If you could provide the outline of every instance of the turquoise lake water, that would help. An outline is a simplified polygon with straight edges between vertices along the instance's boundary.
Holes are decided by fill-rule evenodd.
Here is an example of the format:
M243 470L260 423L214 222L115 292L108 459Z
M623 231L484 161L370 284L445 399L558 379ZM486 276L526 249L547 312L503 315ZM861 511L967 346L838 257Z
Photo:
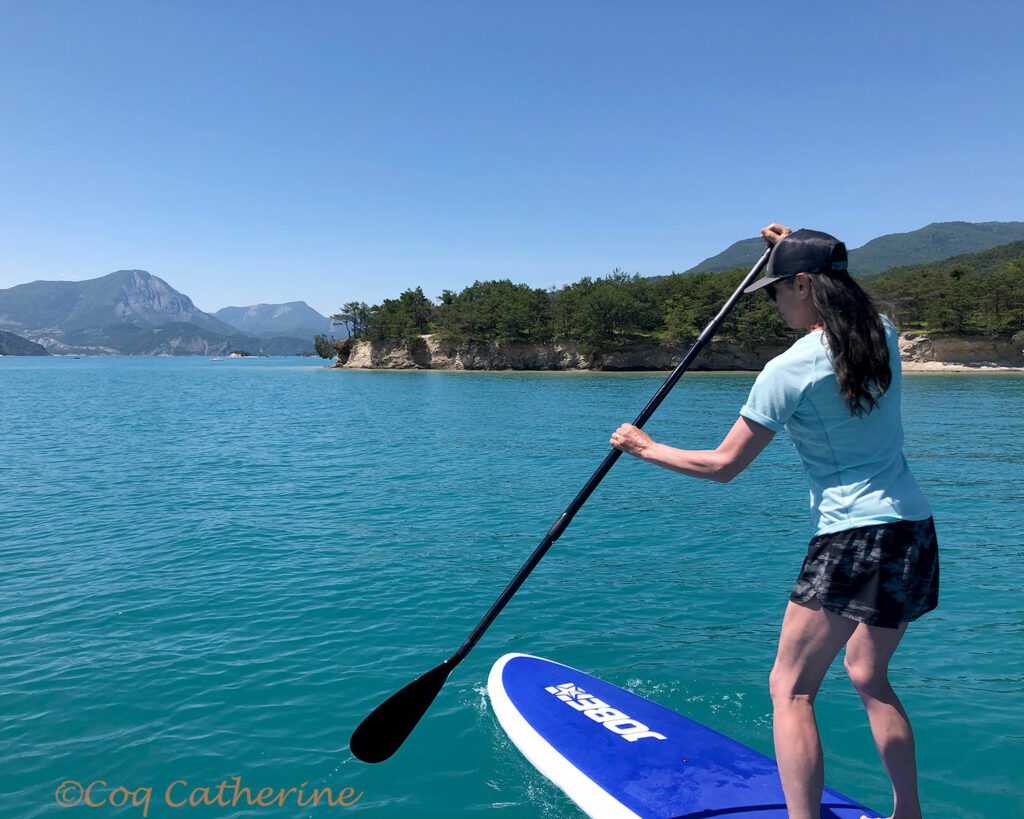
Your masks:
M634 690L770 754L771 726L767 681L781 616L809 537L805 482L794 450L783 433L740 478L725 486L687 479L624 457L449 682L411 738L388 763L367 767L346 749L350 732L377 703L455 651L604 456L610 430L637 415L663 376L329 371L311 359L0 359L2 473L0 625L0 816L140 817L150 787L148 816L576 817L574 806L526 763L496 724L483 690L495 658L513 650L550 657ZM1024 376L907 375L903 403L908 457L935 510L942 562L941 607L912 626L894 662L893 680L915 724L925 815L933 819L1007 819L1021 816L1024 785L1024 442ZM891 803L860 703L836 662L817 701L830 785L882 811ZM691 448L714 447L734 421L754 375L688 373L647 427L655 438ZM172 807L196 789L236 777L251 791L351 787L352 807L259 807ZM93 807L60 808L54 795L62 782L93 783ZM110 808L119 786L135 792L137 805Z

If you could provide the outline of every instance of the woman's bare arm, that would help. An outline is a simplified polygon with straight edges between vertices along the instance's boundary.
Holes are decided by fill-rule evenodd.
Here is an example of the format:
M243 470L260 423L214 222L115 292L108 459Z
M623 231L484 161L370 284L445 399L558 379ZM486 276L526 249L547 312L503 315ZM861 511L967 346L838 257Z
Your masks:
M749 465L774 437L775 433L763 426L741 416L716 450L685 450L658 443L641 430L630 424L623 424L613 433L610 441L611 445L624 452L648 462L692 477L712 480L723 483L729 482Z

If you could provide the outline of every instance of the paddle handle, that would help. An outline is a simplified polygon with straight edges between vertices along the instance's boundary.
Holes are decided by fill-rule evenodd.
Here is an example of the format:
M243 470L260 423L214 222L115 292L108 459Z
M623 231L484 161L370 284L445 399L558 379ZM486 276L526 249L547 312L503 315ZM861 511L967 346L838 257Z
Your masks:
M456 665L464 659L553 544L564 532L574 517L622 454L620 450L612 448L581 490L551 527L529 558L457 651L446 662ZM648 421L696 357L712 338L742 295L744 291L762 271L770 258L771 251L769 247L700 335L632 424L640 429Z

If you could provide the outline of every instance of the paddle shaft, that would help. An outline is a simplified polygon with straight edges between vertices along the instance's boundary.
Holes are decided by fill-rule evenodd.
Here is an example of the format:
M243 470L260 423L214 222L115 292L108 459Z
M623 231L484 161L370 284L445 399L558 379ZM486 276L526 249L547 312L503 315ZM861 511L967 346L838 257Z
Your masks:
M453 667L464 659L550 548L564 532L574 517L622 454L620 450L613 448L577 495L549 530L529 558L457 651L445 662ZM767 263L771 252L769 247L716 315L701 333L689 350L634 421L633 425L640 428L648 421L699 353L709 342L743 294L744 289L759 275Z

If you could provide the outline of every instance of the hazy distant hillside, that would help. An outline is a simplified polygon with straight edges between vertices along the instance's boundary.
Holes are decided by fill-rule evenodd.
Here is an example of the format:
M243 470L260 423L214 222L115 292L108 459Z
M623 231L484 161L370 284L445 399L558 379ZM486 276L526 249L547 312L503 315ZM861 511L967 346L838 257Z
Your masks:
M719 272L741 267L750 268L761 256L766 248L764 240L759 237L737 241L720 253L704 260L697 265L685 271L683 275L706 272Z
M313 346L310 340L283 337L264 339L234 331L228 334L221 334L190 323L181 322L155 326L143 326L124 323L114 324L101 328L87 328L52 337L43 336L40 340L51 352L103 355L119 354L124 355L223 355L236 350L243 350L252 354L275 355L291 355L312 352Z
M12 333L0 330L0 355L11 356L38 355L46 355L48 354L44 347L31 341Z
M221 354L236 349L271 355L287 355L313 352L312 336L261 338L245 333L196 307L189 297L177 291L162 279L140 270L122 270L99 278L77 282L59 281L39 281L0 290L0 326L43 345L50 352L104 354Z
M916 231L884 235L849 251L851 274L856 275L875 273L895 267L938 261L953 256L979 252L1015 241L1024 240L1024 222L946 222L931 224ZM765 245L759 237L736 242L721 253L707 259L685 272L689 273L722 271L740 267L752 267L763 252Z
M244 307L229 306L218 310L214 315L222 321L244 332L264 337L287 336L310 339L317 334L333 332L330 319L322 315L302 301L296 301L282 304L262 304Z
M1008 337L1024 331L1024 241L1017 241L978 253L959 255L942 261L896 268L864 278L864 285L883 308L891 311L902 329L936 330L958 334Z
M908 233L886 235L873 240L851 252L851 269L858 274L876 273L892 268L938 261L959 255L977 253L1013 242L1024 240L1024 222L992 222L980 223L958 222L932 223L919 230Z
M235 329L197 308L189 298L177 291L161 279L142 270L121 270L99 278L75 282L63 281L37 281L0 291L0 326L16 332L20 330L35 331L58 329L65 331L103 327L116 323L154 326L174 322L186 322L216 332L231 334Z

